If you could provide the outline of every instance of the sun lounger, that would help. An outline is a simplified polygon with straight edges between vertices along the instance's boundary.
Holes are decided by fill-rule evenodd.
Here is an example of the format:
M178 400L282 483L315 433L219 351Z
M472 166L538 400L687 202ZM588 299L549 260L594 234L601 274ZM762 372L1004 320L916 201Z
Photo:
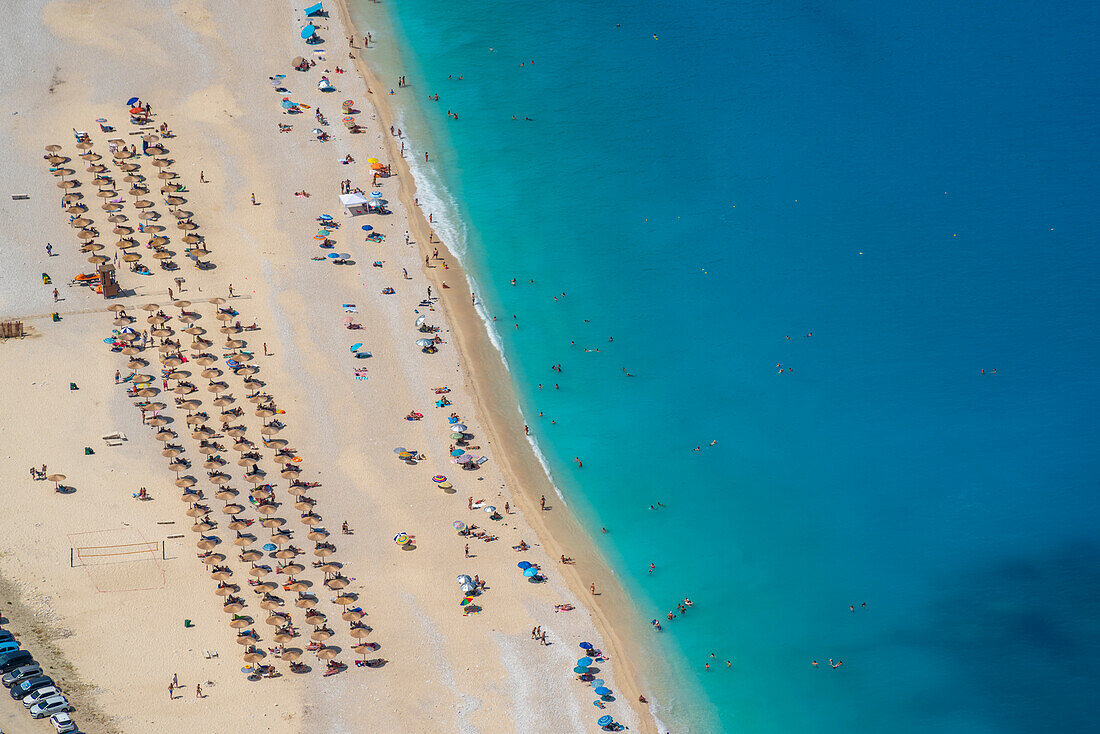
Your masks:
M106 434L101 437L106 443L109 446L121 446L127 439L126 435L122 433L116 432L110 434Z

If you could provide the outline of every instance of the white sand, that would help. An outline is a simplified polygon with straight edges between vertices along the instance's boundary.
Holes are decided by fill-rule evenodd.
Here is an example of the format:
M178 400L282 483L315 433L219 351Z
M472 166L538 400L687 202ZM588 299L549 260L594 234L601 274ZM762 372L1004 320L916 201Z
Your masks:
M280 4L208 4L192 0L165 6L134 2L64 2L18 5L8 16L21 30L2 51L26 73L0 90L8 113L2 163L5 267L0 268L0 318L23 317L33 336L0 344L0 482L6 497L0 575L19 586L26 607L40 614L74 672L66 675L85 731L268 731L583 731L605 712L636 730L653 728L623 696L599 712L590 690L571 673L582 638L603 645L593 619L546 551L520 512L495 522L465 506L468 496L528 507L530 500L508 490L456 351L446 308L426 312L446 342L434 356L420 353L412 323L426 287L422 255L401 236L410 226L392 177L381 186L394 214L344 219L335 200L341 178L368 188L367 157L386 158L383 135L357 76L329 73L338 91L325 96L315 86L321 70L349 63L336 17L325 22L330 60L305 74L290 70L289 59L308 50L297 38L298 15ZM105 348L112 318L101 295L64 285L74 273L91 271L58 204L61 194L42 157L44 144L59 143L74 157L72 127L89 130L101 155L110 136L139 144L121 104L130 96L140 96L178 136L164 141L217 269L198 272L183 257L173 218L162 219L195 310L218 351L223 338L204 299L236 291L231 305L262 330L238 335L259 353L260 378L286 414L284 437L303 459L303 480L323 482L311 491L370 625L388 665L380 669L354 668L326 678L310 652L311 674L295 675L270 655L282 677L250 683L242 673L241 651L207 570L196 558L195 534L158 442L112 376L128 359ZM216 531L265 649L274 645L236 552L180 410L167 410L220 526ZM312 582L348 664L353 643L312 562L311 547L269 450L262 460L307 569L300 577ZM166 539L167 558L70 569L71 546L137 542ZM478 472L464 472L447 460L446 413L459 412L491 461ZM140 278L121 267L120 282L135 293L121 300L147 329L140 303L167 303L172 280L140 249L155 275ZM312 115L284 116L267 76L284 72L295 100L322 106L335 141L315 142ZM356 265L312 261L317 214L337 215L336 251L353 253ZM488 584L480 614L463 618L455 576L478 573ZM108 256L115 243L82 159L72 160ZM454 520L478 523L502 538L492 544L469 540L474 559L463 559L463 540L450 527ZM244 409L248 437L258 442L260 423L237 375L223 378ZM65 495L29 478L28 467L45 463L77 491ZM369 134L350 136L340 123L339 103L354 98ZM542 564L551 581L533 586L514 565L521 558ZM430 457L415 467L401 463L391 450L398 445L419 449ZM384 245L364 244L358 226L367 221L388 236ZM196 366L189 364L204 410L217 413ZM343 329L343 303L356 303L361 331ZM246 489L232 448L224 453L235 487ZM450 385L452 408L434 408L436 385ZM417 536L416 550L401 550L392 540L400 530ZM64 299L55 306L40 273L50 272ZM125 445L109 448L98 436L117 430L128 435ZM542 647L529 638L535 624L547 630L552 646ZM430 479L446 473L457 490L445 495ZM347 348L361 341L374 357L355 361ZM165 690L175 672L184 688L173 702ZM615 690L616 658L598 674ZM119 133L100 135L94 119L107 117ZM295 625L308 633L301 610L288 605ZM144 485L155 499L141 503L130 496ZM511 550L521 537L535 547L527 554ZM425 413L421 422L403 420L410 408ZM353 367L367 367L369 380L354 380ZM555 603L572 603L576 611L554 614ZM154 175L150 159L141 158L141 174ZM158 212L168 214L150 177ZM344 519L356 531L349 537L338 533ZM12 201L6 192L30 194L30 201ZM294 124L293 133L277 133L279 122ZM462 289L460 270L445 278ZM357 164L339 165L347 152ZM45 258L47 240L57 256Z

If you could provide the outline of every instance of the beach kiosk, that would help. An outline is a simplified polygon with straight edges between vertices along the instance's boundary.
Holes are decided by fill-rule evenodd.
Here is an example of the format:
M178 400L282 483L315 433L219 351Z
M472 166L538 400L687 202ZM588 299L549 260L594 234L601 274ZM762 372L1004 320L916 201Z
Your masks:
M121 295L121 289L117 282L115 265L109 263L101 263L98 268L98 273L101 292L104 298L112 298Z
M357 193L339 194L340 201L344 209L346 214L353 216L360 214L366 214L369 210L369 203L367 198Z

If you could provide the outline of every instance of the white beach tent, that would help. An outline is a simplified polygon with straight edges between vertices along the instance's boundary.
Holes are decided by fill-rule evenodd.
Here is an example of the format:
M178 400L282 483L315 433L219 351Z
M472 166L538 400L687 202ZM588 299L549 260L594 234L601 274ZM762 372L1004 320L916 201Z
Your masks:
M340 201L344 208L345 212L351 215L363 214L369 212L367 207L368 199L360 194L353 193L339 195Z

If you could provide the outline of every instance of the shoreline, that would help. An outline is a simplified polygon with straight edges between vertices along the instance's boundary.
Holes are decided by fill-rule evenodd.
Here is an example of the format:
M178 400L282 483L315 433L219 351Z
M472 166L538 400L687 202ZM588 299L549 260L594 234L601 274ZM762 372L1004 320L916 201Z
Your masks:
M442 259L454 264L447 272L436 268L424 268L425 275L440 291L454 336L453 342L467 378L467 387L488 438L486 443L497 446L495 458L526 519L552 558L570 553L580 557L573 566L559 565L558 569L575 595L586 605L615 662L616 679L629 706L639 713L644 732L658 732L655 715L637 699L644 693L639 670L627 653L627 646L637 644L634 638L612 622L613 618L632 615L644 623L644 619L599 551L592 536L584 530L571 509L543 512L539 506L539 496L561 497L542 463L522 432L523 422L514 385L501 352L488 335L488 325L472 303L470 282L461 261L442 239L425 237L434 231L420 206L415 204L417 185L410 166L392 137L383 135L387 151L398 170L398 193L409 217L409 225L422 256L428 256L437 245ZM364 57L365 47L357 46L352 63L367 89L384 89L384 85ZM378 113L383 131L394 121L393 111L380 93L365 95ZM357 39L365 37L353 23L346 0L332 0L343 28ZM456 283L443 290L443 272L452 273ZM598 597L591 595L585 580L597 583Z

